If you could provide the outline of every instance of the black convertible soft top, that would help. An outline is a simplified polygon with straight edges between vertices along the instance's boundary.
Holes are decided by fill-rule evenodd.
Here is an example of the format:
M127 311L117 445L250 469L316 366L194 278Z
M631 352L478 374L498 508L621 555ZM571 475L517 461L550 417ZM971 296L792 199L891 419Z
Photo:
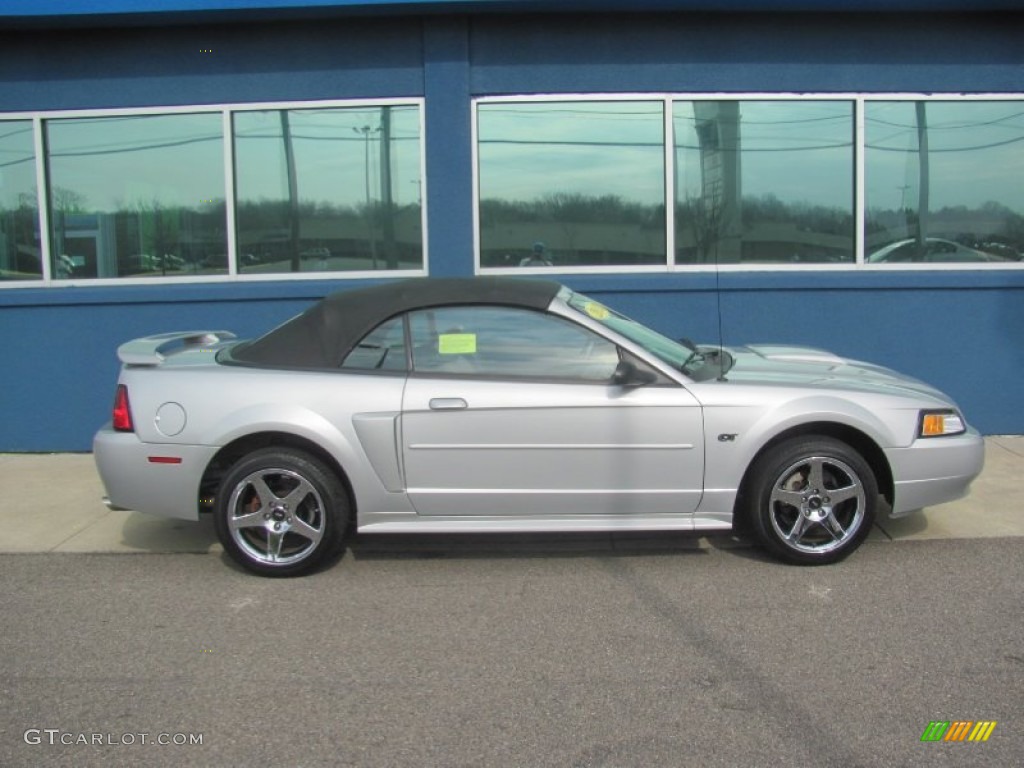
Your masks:
M336 368L362 338L381 323L399 314L414 309L452 305L481 304L515 306L539 310L546 309L563 286L554 281L501 277L478 277L474 278L421 278L338 292L329 295L304 312L259 338L230 349L230 361L255 366L307 368Z

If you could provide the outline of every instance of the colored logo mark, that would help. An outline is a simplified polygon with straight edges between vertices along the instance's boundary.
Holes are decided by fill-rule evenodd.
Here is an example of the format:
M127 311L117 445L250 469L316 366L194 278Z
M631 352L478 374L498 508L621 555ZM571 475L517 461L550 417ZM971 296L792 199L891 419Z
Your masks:
M925 729L920 739L923 742L935 742L939 741L956 742L983 742L988 740L997 724L997 721L931 721Z

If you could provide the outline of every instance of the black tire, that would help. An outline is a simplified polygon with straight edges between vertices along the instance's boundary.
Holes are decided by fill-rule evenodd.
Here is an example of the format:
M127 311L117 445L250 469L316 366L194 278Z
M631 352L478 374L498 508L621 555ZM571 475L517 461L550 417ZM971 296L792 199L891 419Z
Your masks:
M873 471L860 454L844 442L825 436L800 436L783 442L759 456L752 468L745 494L745 513L753 531L764 547L784 561L807 565L822 565L837 562L858 548L869 533L876 517L878 486Z
M214 516L218 537L229 556L245 569L262 576L283 577L307 574L337 555L341 550L350 515L348 496L338 477L319 460L299 450L287 448L265 448L250 453L235 463L224 477L218 490Z

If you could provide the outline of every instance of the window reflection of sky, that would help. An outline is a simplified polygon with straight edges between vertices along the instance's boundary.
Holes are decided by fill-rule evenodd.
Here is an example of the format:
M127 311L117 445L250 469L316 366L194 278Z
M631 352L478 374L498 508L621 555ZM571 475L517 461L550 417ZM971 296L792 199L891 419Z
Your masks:
M773 196L785 203L810 203L849 210L852 206L853 182L853 103L848 101L743 101L739 103L739 148L741 155L742 196ZM673 115L677 156L677 199L700 196L702 183L700 153L693 102L681 101L674 104Z
M929 166L929 209L959 206L978 208L988 202L996 202L1018 213L1024 213L1024 113L1024 101L985 102L981 101L953 102L930 101L925 103ZM920 187L917 109L914 102L867 102L866 109L866 175L868 208L888 210L917 207Z
M124 206L155 201L166 207L196 208L202 201L224 200L222 115L218 113L75 118L46 120L53 184L78 194L90 210L112 212ZM302 201L350 206L365 203L367 174L370 178L371 199L380 199L380 171L381 109L347 109L295 110L289 112L295 157L301 183L299 191ZM236 172L249 200L278 200L287 196L287 174L282 147L280 111L236 112ZM399 205L419 202L419 116L417 107L391 107L393 201ZM0 153L0 171L6 179L16 158ZM26 141L32 146L30 123Z
M382 108L352 108L291 110L287 113L292 140L300 201L351 207L365 204L368 190L370 200L381 200L381 174ZM240 201L287 200L288 183L280 110L235 113L234 119L237 177ZM399 206L419 203L420 192L419 109L413 106L390 106L390 126L392 201Z
M33 131L31 121L12 121L0 123L0 208L15 209L27 201L26 196L31 197L31 204L35 203L35 176Z
M78 204L90 211L111 212L139 205L198 209L206 202L224 199L222 121L220 115L211 113L149 116L54 119L46 123L52 189L73 193Z
M521 201L537 199L553 193L605 194L648 205L663 202L661 103L625 102L493 103L479 106L479 129L481 197ZM740 103L739 149L742 155L743 196L773 196L786 203L810 203L847 209L851 206L854 168L854 114L852 100L748 100ZM1024 179L1024 103L1017 101L985 102L927 102L933 206L977 206L995 200L1017 211L1023 211ZM909 190L917 190L917 129L914 102L866 102L866 180L869 197L880 206L897 208ZM701 187L700 150L692 101L673 102L678 198L697 195Z
M659 102L623 102L497 103L480 105L478 115L481 198L521 202L539 199L553 194L617 196L628 202L659 206L664 203L664 144L663 105Z

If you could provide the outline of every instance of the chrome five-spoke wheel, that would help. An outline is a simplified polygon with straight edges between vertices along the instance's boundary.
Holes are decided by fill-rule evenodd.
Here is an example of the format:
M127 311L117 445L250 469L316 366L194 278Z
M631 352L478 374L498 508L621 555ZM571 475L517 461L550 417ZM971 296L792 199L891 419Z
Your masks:
M262 562L285 565L303 559L317 546L323 537L325 521L324 503L319 493L305 478L291 470L270 467L255 471L244 478L237 484L229 500L228 526L235 542L251 557Z
M216 524L219 537L227 552L246 569L265 575L295 575L309 571L338 550L347 517L347 501L343 490L334 475L315 458L296 451L266 449L253 453L239 461L225 477L218 495Z
M796 438L785 442L758 460L751 478L753 507L748 512L760 539L767 547L789 561L805 563L830 563L845 557L863 541L873 523L878 492L876 480L870 468L860 455L844 443L830 438Z

